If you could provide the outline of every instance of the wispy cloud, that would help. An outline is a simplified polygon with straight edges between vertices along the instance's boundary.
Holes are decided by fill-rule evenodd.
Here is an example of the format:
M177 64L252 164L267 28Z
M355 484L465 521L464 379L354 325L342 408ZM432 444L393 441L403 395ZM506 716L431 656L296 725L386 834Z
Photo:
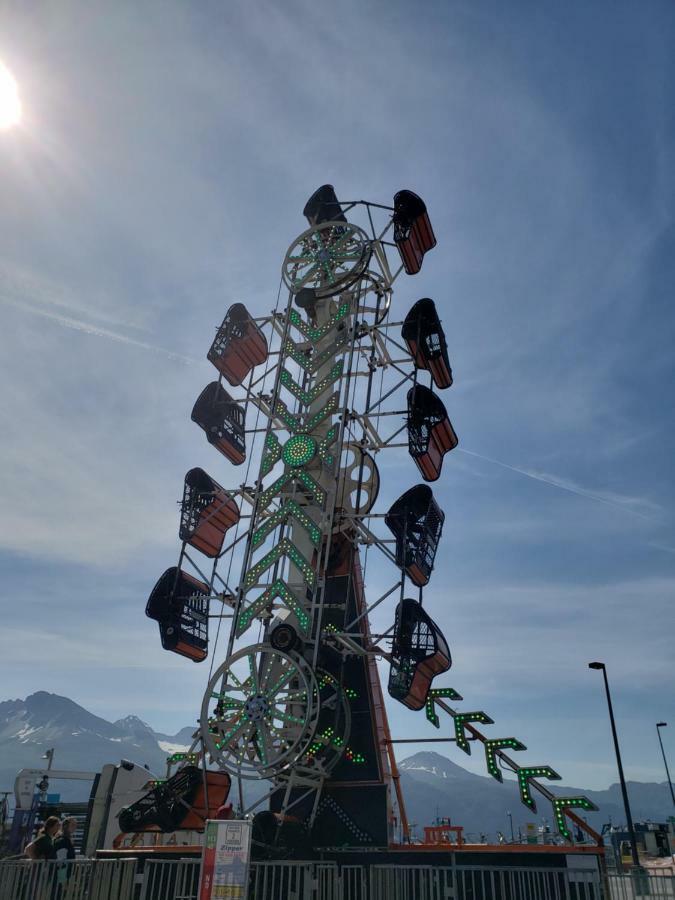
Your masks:
M87 334L103 338L156 353L174 361L187 365L193 365L200 362L199 360L179 354L157 345L149 343L109 329L100 327L79 319L54 311L32 305L30 303L1 296L0 302L16 307L25 312L45 318L55 322L64 327Z
M457 448L460 452L537 481L570 493L608 505L635 516L651 521L655 521L655 517L635 507L649 508L655 512L660 510L659 506L646 499L616 493L600 492L590 490L571 480L549 475L535 470L518 467L464 448Z

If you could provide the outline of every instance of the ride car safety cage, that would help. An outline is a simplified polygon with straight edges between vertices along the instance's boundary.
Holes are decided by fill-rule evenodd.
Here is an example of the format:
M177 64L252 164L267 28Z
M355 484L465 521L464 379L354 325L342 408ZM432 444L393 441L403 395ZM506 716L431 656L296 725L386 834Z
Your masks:
M424 707L433 678L451 667L451 657L447 642L440 629L424 611L419 602L412 599L403 599L396 609L388 688L388 694L410 709L418 710Z
M442 389L450 387L453 381L448 355L446 338L440 322L434 302L429 298L422 298L414 304L406 316L401 333L418 369L425 369L429 371L437 388Z
M213 382L206 386L196 401L191 414L191 419L203 429L209 442L236 466L243 463L246 455L245 432L245 414L240 405L233 400L219 382Z
M166 781L157 783L149 792L132 804L122 809L119 814L119 827L123 833L136 833L158 829L163 832L170 832L181 829L203 830L206 818L215 818L217 810L226 803L231 784L231 778L227 773L204 770L198 766L186 765Z
M159 623L160 635L163 648L184 656L196 662L201 662L206 658L208 651L209 586L176 567L171 567L165 571L156 584L151 593L146 606L146 615Z
M211 559L218 556L222 548L226 532L239 521L240 515L239 507L223 488L201 468L193 468L187 472L185 478L180 521L179 537Z
M255 366L264 363L268 356L268 345L265 336L250 315L246 307L241 303L235 303L228 310L206 357L226 379L233 386L241 385L248 374Z
M448 417L444 404L430 389L417 383L407 394L408 419L407 420L409 452L425 481L436 481L441 472L444 455L458 445L458 438Z
M427 584L430 578L444 522L444 513L435 502L431 488L421 483L408 490L396 500L385 516L385 523L396 539L395 563L405 571L416 586L421 587Z
M325 184L314 192L305 205L303 213L312 227L323 223L337 221L348 222L339 204L333 185Z
M394 196L394 240L398 248L405 271L410 275L419 273L425 253L436 246L436 239L427 212L426 206L420 197L408 190L401 190Z

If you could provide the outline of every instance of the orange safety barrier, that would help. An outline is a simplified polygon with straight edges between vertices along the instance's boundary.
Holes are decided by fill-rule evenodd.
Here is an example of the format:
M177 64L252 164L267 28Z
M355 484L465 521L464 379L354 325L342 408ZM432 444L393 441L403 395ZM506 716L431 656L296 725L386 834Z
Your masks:
M463 834L464 826L453 826L448 823L440 825L424 827L424 844L455 844L460 845L464 843ZM456 839L453 841L450 835L454 833Z

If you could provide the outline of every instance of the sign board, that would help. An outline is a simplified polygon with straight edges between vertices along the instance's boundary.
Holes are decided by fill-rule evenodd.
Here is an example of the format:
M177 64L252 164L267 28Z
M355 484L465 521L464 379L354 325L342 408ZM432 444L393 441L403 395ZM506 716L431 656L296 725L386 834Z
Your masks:
M534 844L538 843L538 834L537 827L536 823L528 822L526 825L526 839L528 844Z
M589 873L593 873L597 875L599 881L600 872L598 856L589 854L567 854L565 858L567 870L568 881L587 884L597 884L598 882L593 880L589 880Z
M206 824L200 874L198 900L244 900L247 896L252 822L248 820L208 820Z

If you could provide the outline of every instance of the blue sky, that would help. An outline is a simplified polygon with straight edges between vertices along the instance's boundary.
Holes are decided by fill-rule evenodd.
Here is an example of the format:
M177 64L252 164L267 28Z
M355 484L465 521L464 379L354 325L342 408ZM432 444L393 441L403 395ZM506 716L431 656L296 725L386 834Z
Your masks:
M673 665L673 363L675 11L671 3L388 3L163 3L25 3L0 5L0 57L18 80L24 108L22 126L0 134L1 489L0 554L3 576L2 699L44 689L65 694L108 719L135 712L159 730L174 731L197 717L208 670L161 651L155 625L142 612L155 578L177 559L177 506L185 470L200 464L227 486L241 477L212 451L189 416L195 396L214 373L204 357L222 313L237 299L260 315L274 307L285 249L305 226L301 207L318 184L333 182L339 196L387 203L401 186L425 197L439 242L418 276L398 282L394 303L401 315L421 295L435 298L448 338L456 384L444 398L461 441L434 490L447 515L442 554L425 601L451 643L455 666L445 681L465 695L464 709L484 709L495 720L494 735L516 735L528 745L527 762L553 765L568 783L600 789L616 779L601 678L585 666L594 657L608 663L628 777L663 780L654 722L675 720ZM390 494L419 479L406 453L378 462ZM431 736L423 718L391 703L392 730L399 736ZM483 772L478 753L470 759L447 746L451 759ZM386 576L374 568L368 578L373 597Z

